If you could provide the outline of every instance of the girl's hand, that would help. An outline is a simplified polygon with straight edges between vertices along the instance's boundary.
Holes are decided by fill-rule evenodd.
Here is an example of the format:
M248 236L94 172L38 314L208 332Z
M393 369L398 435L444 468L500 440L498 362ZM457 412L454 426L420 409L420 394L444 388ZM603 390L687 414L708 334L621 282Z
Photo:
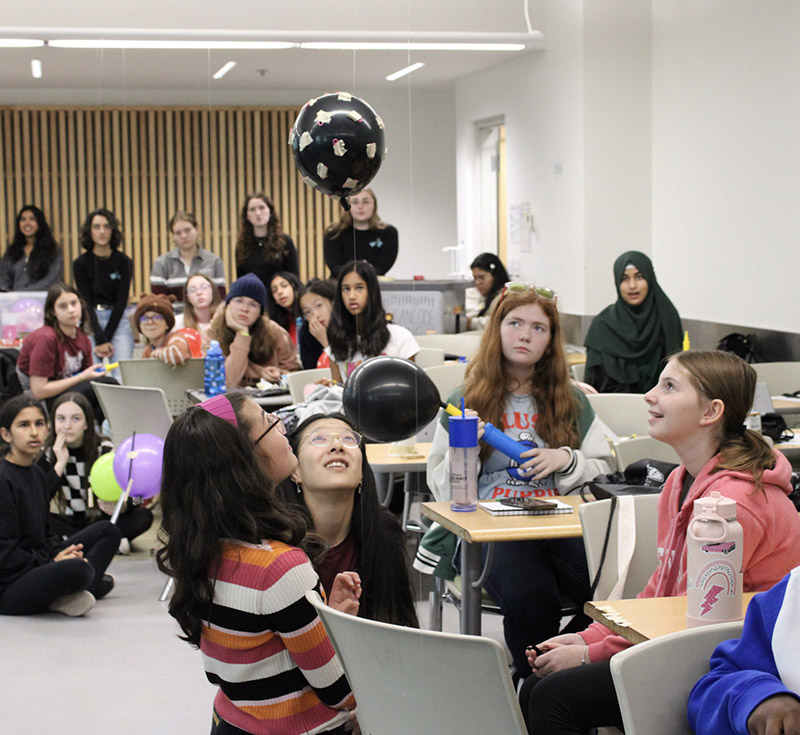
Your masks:
M584 639L579 635L574 633L555 636L547 640L536 645L540 652L538 655L533 646L529 646L526 650L526 656L531 667L534 668L534 663L539 655L542 655L556 646L577 645L581 646L586 645Z
M100 344L96 346L94 351L96 355L102 359L106 357L111 358L113 355L114 350L113 346L111 342L105 342L107 343Z
M173 368L184 364L187 358L177 344L171 344L164 347L156 348L151 355L156 358L169 365Z
M478 441L481 441L483 436L485 432L485 422L479 418L478 425ZM473 409L465 408L465 412L466 416L478 416L477 412Z
M103 363L96 363L77 374L81 377L81 381L92 380L106 375L107 372Z
M54 470L59 477L63 475L68 459L68 451L65 438L63 433L57 432L55 440L52 447L53 454L56 460L54 467Z
M345 732L351 735L361 735L361 731L356 715L355 711L350 711L350 717L347 723L345 723Z
M272 383L280 383L282 375L282 372L280 368L276 366L267 366L262 369L262 374L264 378Z
M583 641L580 645L566 645L555 643L546 644L549 649L541 655L535 657L532 666L535 675L541 678L553 673L582 665L584 660L589 664L587 645Z
M570 454L565 449L541 448L534 448L521 453L521 457L530 459L519 466L520 472L533 481L539 480L555 472L561 471L567 467L571 460Z
M784 733L788 735L793 735L800 732L800 703L794 696L779 694L762 701L752 712L749 716L746 723L750 735L771 735L775 733Z
M81 559L83 558L83 554L82 550L83 546L82 544L74 544L68 546L56 554L53 561L57 562L68 559L76 558Z
M309 326L309 330L313 337L321 344L323 348L328 347L329 343L327 335L327 327L323 326L318 318L313 315L308 322Z
M362 592L360 576L355 572L343 572L336 575L328 602L328 606L340 611L354 616L358 614L359 606L359 599Z
M226 325L236 333L243 331L248 331L248 327L242 323L236 321L232 314L232 310L227 308L226 307L225 316Z

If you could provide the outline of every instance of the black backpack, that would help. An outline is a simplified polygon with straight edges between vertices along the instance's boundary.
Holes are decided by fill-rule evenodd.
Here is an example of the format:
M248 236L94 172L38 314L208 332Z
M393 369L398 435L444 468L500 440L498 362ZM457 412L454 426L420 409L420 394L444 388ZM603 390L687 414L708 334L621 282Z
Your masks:
M17 350L11 349L0 349L0 406L7 400L21 394L23 390L16 371Z

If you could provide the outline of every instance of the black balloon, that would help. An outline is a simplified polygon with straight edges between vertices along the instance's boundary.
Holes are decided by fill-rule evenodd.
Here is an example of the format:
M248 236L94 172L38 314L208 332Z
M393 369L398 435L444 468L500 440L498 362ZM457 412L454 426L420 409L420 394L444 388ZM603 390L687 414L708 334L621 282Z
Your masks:
M368 439L378 442L393 442L409 438L417 433L434 419L440 406L440 399L437 388L424 370L411 361L399 357L379 356L367 360L360 364L349 377L345 385L343 395L343 405L345 413Z
M356 194L369 184L378 171L385 156L384 124L369 104L347 93L340 92L311 99L301 109L290 134L290 143L297 167L306 182L324 194L340 198L342 205L349 210L346 197Z

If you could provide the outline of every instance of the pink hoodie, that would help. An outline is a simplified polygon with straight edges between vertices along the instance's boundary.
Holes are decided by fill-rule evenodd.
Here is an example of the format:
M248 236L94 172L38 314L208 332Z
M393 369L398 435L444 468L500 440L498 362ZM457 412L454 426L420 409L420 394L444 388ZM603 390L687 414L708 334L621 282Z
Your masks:
M800 563L800 516L789 498L791 466L781 452L775 451L776 465L774 469L765 471L763 477L764 493L756 490L750 474L724 470L712 473L719 460L718 455L709 460L695 480L682 507L678 508L685 466L681 465L670 474L659 500L657 533L659 564L639 597L686 596L686 532L693 510L693 501L714 491L737 501L737 518L743 529L743 573L745 591L762 591L770 588ZM580 634L589 645L589 658L593 663L605 660L632 644L599 623L594 623Z

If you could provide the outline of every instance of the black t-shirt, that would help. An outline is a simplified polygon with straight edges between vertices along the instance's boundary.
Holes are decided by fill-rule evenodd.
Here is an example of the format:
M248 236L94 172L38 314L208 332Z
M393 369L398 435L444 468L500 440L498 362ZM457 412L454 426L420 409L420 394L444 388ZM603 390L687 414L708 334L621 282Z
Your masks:
M89 307L95 340L98 345L111 341L127 305L133 268L132 260L126 255L118 250L113 250L108 258L97 258L93 252L87 252L78 257L73 264L73 272L76 288ZM99 325L95 312L97 306L112 306L112 313L105 331Z
M253 273L261 279L269 293L270 289L270 282L275 275L283 271L287 271L299 276L299 267L297 251L291 238L285 233L282 237L285 247L283 251L277 254L270 259L266 259L266 253L263 242L257 244L251 251L249 258L243 263L237 266L237 279L249 273Z
M332 277L337 278L342 267L347 263L353 260L364 260L370 263L375 269L378 275L385 275L395 263L398 252L398 231L393 225L387 225L384 229L374 230L357 230L350 228L342 231L335 237L325 234L323 241L324 255L326 263L331 271Z

